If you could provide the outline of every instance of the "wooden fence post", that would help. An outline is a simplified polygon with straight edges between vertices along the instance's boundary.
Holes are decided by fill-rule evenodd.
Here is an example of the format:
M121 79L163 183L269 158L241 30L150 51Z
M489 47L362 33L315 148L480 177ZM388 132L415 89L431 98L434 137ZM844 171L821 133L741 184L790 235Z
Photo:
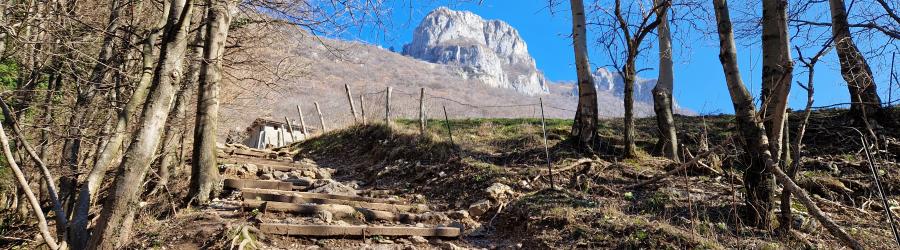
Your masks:
M363 125L366 125L367 123L367 119L365 109L365 101L364 94L361 94L360 97L360 103L361 113Z
M324 118L321 112L318 102L314 102L315 107L320 120L321 130L323 131L320 133L324 134L327 130L325 123Z
M308 138L309 136L305 122L302 110L300 105L297 105L298 114L299 114L301 130L305 137Z
M386 100L385 105L386 103L385 110L385 123L389 126L391 125L390 116L390 107L391 99L392 87L387 87L386 92Z
M354 121L354 122L358 122L358 118L357 114L352 97L351 91L349 85L345 84L345 88L352 115L353 115Z
M296 142L297 140L293 133L294 131L292 124L286 115L284 118L288 127L288 132L290 133L290 137L292 140L292 142Z
M425 88L423 87L420 92L420 96L419 115L420 131L422 135L424 135L426 131L426 127L425 106Z
M443 106L443 109L445 117L446 126L448 130L448 133L450 141L452 145L455 145L452 135L452 130L450 125L449 120L446 109L446 106Z
M543 134L543 139L545 150L545 156L548 168L549 177L551 186L551 189L555 189L553 178L552 166L549 153L549 149L547 139L547 135L545 122L545 118L542 98L539 98L540 107L541 111L541 122Z

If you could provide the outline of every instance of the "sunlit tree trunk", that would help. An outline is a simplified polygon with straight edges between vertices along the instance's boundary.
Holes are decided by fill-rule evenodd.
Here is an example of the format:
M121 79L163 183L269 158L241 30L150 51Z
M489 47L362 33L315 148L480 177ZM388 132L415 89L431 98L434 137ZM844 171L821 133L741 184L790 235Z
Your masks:
M216 138L219 103L219 83L221 79L222 63L222 58L228 33L234 3L230 0L206 0L209 7L207 12L206 39L203 64L201 64L197 104L197 110L194 135L193 161L190 185L189 197L199 203L204 205L209 199L210 195L219 179L216 161Z
M737 57L733 34L732 25L725 0L714 0L720 46L720 59L735 112L735 116L739 132L744 142L744 149L747 153L745 161L751 164L745 169L744 179L746 194L745 198L746 206L744 212L746 218L745 222L749 224L767 228L771 219L774 182L771 172L766 168L763 153L768 153L768 140L764 133L764 129L758 117L752 97L742 81L737 62Z
M91 249L111 249L121 247L129 238L134 217L134 213L138 205L138 194L142 189L144 180L160 141L176 91L176 85L181 79L187 43L187 30L190 24L194 3L190 0L175 0L171 5L170 15L178 18L170 18L167 27L160 52L160 59L153 79L151 92L144 107L141 117L141 124L137 129L133 141L129 146L119 167L115 182L105 203L97 224L88 246Z
M677 137L673 114L673 74L672 49L671 40L667 16L668 9L663 9L656 14L659 15L660 22L657 28L659 48L659 74L656 85L652 91L654 102L654 109L656 116L659 138L659 145L664 156L675 161L679 161ZM663 0L656 0L654 4L658 5L663 4Z
M572 16L572 34L578 83L578 106L576 110L576 114L572 129L572 135L576 140L582 149L586 149L591 150L597 135L598 117L599 119L596 87L591 73L586 41L587 34L585 24L585 14L583 0L570 0Z
M787 2L783 0L763 0L762 45L763 58L762 67L762 86L761 99L762 105L761 112L765 118L764 125L767 135L770 140L770 150L778 163L781 155L788 96L791 88L793 67L790 51L790 47L787 26Z
M830 11L832 20L832 30L836 51L840 62L841 74L847 84L851 100L851 110L850 114L854 115L856 119L870 119L876 117L881 117L888 118L889 112L883 112L881 105L881 100L878 94L871 70L865 58L860 52L852 38L847 17L846 7L843 0L829 0Z
M105 145L99 153L98 160L91 169L79 192L72 223L72 232L70 236L74 249L83 249L89 238L87 227L90 208L96 199L97 192L108 170L115 161L120 158L121 149L133 117L146 100L153 77L153 68L157 59L159 59L155 43L159 37L165 24L170 5L164 1L163 15L161 15L157 24L150 32L144 41L141 61L142 73L137 85L125 107L117 112L115 129Z

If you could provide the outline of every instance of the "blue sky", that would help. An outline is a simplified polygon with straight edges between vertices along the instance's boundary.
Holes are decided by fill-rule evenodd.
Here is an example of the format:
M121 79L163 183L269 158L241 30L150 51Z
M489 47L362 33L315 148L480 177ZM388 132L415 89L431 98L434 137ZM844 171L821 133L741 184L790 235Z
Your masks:
M515 27L526 42L539 68L549 80L558 81L576 80L571 39L567 37L571 30L571 21L567 1L555 9L555 14L546 8L547 0L506 0L488 1L479 4L475 1L447 5L443 2L425 3L414 1L414 7L410 8L406 0L395 6L387 28L378 32L348 32L349 37L380 45L385 48L394 47L398 50L411 40L411 35L421 19L430 11L441 4L453 9L471 11L487 19L500 19ZM721 66L718 59L718 37L704 35L703 32L692 31L684 39L673 41L675 59L675 98L681 106L703 113L733 113ZM832 50L816 67L815 88L816 106L849 102L847 87L840 75L836 56ZM758 46L747 44L758 44L758 35L738 41L738 57L744 82L755 96L759 92L761 51ZM592 44L598 32L589 30L588 38L590 58L593 68L612 64L604 49ZM790 107L801 110L805 104L806 92L794 84L790 99ZM873 65L882 99L887 102L888 79L887 66L881 72ZM644 58L638 61L638 68L656 68L656 48L646 50ZM794 81L806 82L807 76L800 63L795 62ZM641 77L656 78L657 72L651 69L640 73ZM813 54L813 49L803 55ZM894 90L895 98L900 91ZM733 18L737 15L732 9ZM890 54L886 60L890 62Z

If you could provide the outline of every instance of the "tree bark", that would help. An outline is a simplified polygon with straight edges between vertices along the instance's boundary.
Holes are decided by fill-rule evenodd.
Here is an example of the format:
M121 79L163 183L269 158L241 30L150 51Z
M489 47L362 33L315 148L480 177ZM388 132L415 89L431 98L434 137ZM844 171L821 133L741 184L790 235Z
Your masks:
M22 189L27 197L33 211L38 219L38 227L44 240L51 249L59 249L60 245L56 243L56 239L49 231L46 219L40 205L40 203L35 196L25 178L23 173L16 163L13 155L9 146L9 142L1 122L0 124L0 144L2 142L3 152L7 162L12 170L19 185ZM20 204L20 206L24 206L24 204Z
M81 128L93 114L93 109L89 108L93 101L99 86L106 80L113 57L117 31L124 19L119 17L126 4L118 0L113 0L110 4L110 13L105 35L95 64L88 79L88 83L83 89L79 87L78 91L73 115L71 116L68 134L69 138L66 141L63 148L63 164L70 167L73 171L77 171L83 134Z
M65 237L68 225L68 220L66 211L64 210L58 194L58 190L54 178L46 165L28 141L22 132L18 122L14 115L14 111L11 110L4 100L0 99L0 105L4 116L11 126L14 134L23 148L24 148L40 170L43 182L46 183L47 195L52 204L52 208L55 214L55 218L57 225L57 235L60 236L60 246L66 246L67 244ZM13 161L13 158L7 158L8 160Z
M579 148L590 151L594 145L597 135L598 117L599 119L596 87L591 73L586 40L587 33L586 30L584 5L582 0L570 0L572 16L572 33L573 45L578 82L578 105L576 110L576 114L572 128L572 137L576 138Z
M167 186L171 175L171 170L180 166L182 163L177 153L185 133L187 124L186 115L187 105L188 99L199 80L200 72L200 66L204 60L203 58L205 38L205 25L202 19L193 20L197 27L193 43L193 49L187 70L185 76L182 80L169 116L168 126L163 137L161 153L158 173L159 179L153 192L156 192L162 188Z
M176 17L167 24L167 30L163 40L159 61L152 84L153 88L142 113L142 124L137 130L133 141L129 146L119 167L115 183L110 192L111 196L106 202L88 246L91 249L111 249L120 247L127 241L130 234L134 213L137 208L138 193L142 190L142 185L161 138L161 133L165 126L170 108L173 102L175 91L175 84L180 81L187 43L186 34L191 20L193 5L192 0L173 0L170 16Z
M853 40L849 27L845 5L843 0L829 0L830 11L832 20L832 30L836 51L840 62L841 74L847 85L851 100L851 113L857 120L869 119L872 117L882 117L887 118L889 114L882 109L881 104L881 100L878 94L871 70L866 60L861 53Z
M204 60L201 66L200 73L197 112L194 136L193 159L190 185L189 198L194 199L201 204L207 203L215 185L219 180L219 176L216 161L216 136L219 104L218 95L219 89L218 85L221 79L222 63L222 58L228 34L234 3L230 0L207 0L207 18L206 31L207 35L204 52Z
M744 141L744 148L746 152L745 161L750 163L744 174L744 180L746 192L744 215L748 224L768 229L771 216L774 184L771 172L764 164L763 152L768 152L768 140L765 135L763 127L758 118L752 97L742 81L737 62L737 57L733 34L732 25L725 0L714 0L720 46L720 52L719 56L723 69L735 112L737 127Z
M84 249L89 238L88 227L90 208L96 199L96 195L108 170L115 161L120 158L121 149L131 123L131 119L138 111L141 106L146 100L153 77L154 62L159 58L155 43L161 34L166 22L171 7L168 1L164 1L163 12L153 30L151 30L143 44L142 59L142 70L140 79L125 107L117 112L115 130L100 153L97 161L91 169L79 192L72 223L70 239L74 249Z
M661 152L664 156L677 162L679 161L677 136L673 112L673 93L674 83L673 74L672 49L671 40L667 16L668 9L658 11L660 22L657 28L659 48L659 74L656 85L652 91L659 137L658 145L661 145ZM655 0L656 5L663 4L663 0Z
M762 45L763 58L762 67L762 86L761 99L762 105L761 112L764 118L764 125L767 135L770 140L770 149L776 162L780 162L784 129L785 115L788 95L791 90L793 65L791 57L787 25L787 2L783 0L763 0Z

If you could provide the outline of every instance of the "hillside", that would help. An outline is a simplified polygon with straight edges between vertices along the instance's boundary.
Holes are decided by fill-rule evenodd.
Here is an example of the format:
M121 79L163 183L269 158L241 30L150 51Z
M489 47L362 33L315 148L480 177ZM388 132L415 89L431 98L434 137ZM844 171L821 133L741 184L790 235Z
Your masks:
M248 49L232 56L237 58L250 57L260 60L282 74L265 84L239 77L243 75L259 75L258 67L238 68L231 71L233 76L222 92L227 97L223 104L223 116L220 127L241 132L254 118L268 116L281 121L286 116L297 120L296 105L302 105L307 124L319 124L312 102L318 102L329 126L334 127L352 122L344 85L349 85L354 96L355 105L360 105L359 94L365 94L366 110L368 119L383 119L384 109L384 93L379 93L389 86L393 87L392 112L396 117L418 117L419 89L424 87L431 96L427 98L427 116L432 117L443 116L442 106L446 106L450 118L478 117L539 117L538 98L544 99L546 116L553 118L573 118L577 99L573 85L564 83L549 84L549 92L533 96L511 89L491 87L476 79L467 79L459 74L460 66L431 63L402 55L383 48L362 43L311 37L298 30L287 30L264 43L280 45ZM616 117L624 114L622 100L610 91L599 91L598 96L601 117ZM652 105L645 102L635 102L637 116L652 116Z

